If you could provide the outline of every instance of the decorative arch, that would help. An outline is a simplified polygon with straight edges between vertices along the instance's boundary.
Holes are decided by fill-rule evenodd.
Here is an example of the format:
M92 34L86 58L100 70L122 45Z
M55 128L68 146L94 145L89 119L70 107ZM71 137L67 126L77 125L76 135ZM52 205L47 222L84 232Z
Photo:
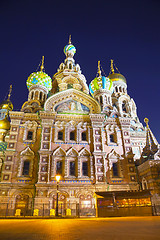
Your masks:
M65 150L61 147L59 147L53 152L53 156L65 156L66 154Z
M89 150L87 150L84 146L84 148L80 150L79 155L79 156L83 156L87 157L91 156L91 154Z
M99 103L93 98L87 94L84 93L84 92L71 88L73 89L68 89L64 92L59 92L53 95L46 100L44 107L45 111L49 111L56 112L56 107L60 104L64 103L69 100L72 101L74 101L78 103L83 105L89 109L89 112L87 113L101 113L101 109ZM78 104L77 106L78 110L80 107ZM83 110L82 113L83 115Z
M74 157L78 156L78 151L73 147L72 147L66 152L66 156L69 156Z
M17 176L20 177L26 177L32 178L33 170L33 165L35 154L30 148L31 147L27 147L27 148L23 150L20 154L20 159L18 168L18 172ZM27 175L25 176L24 171L24 169L26 165L27 162L28 172L27 170Z

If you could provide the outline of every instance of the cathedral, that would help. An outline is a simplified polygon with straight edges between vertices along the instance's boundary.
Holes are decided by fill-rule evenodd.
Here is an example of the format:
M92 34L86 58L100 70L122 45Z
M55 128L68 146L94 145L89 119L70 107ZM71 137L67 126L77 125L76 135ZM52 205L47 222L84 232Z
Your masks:
M40 216L53 215L58 201L59 214L65 215L67 208L71 210L69 214L73 216L80 214L84 216L90 215L96 216L97 203L101 204L100 199L110 193L119 194L124 193L124 195L130 193L134 194L133 200L141 191L141 198L148 193L146 200L151 198L152 208L160 205L160 158L159 145L149 127L147 118L145 119L146 127L139 120L135 101L127 94L127 79L118 71L112 59L109 74L107 78L101 68L100 61L98 61L98 70L95 70L95 77L88 86L79 64L75 62L74 57L76 49L69 38L69 42L64 48L65 60L59 66L52 79L44 70L44 56L41 62L39 71L31 73L26 82L28 90L28 98L22 105L20 111L14 111L11 99L12 86L8 95L8 99L1 102L0 109L0 215L14 216L19 209L20 215L32 215L36 213ZM59 190L57 191L56 175L60 175ZM124 200L120 203L125 207Z

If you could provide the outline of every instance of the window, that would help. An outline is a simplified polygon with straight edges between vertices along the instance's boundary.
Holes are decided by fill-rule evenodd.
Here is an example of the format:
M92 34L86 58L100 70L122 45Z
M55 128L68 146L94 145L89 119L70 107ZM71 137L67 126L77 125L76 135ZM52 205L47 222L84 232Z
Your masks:
M115 142L115 138L114 134L111 134L110 137L110 142L114 143Z
M64 132L60 131L58 133L58 140L63 140L63 133Z
M67 87L67 89L69 89L73 88L73 84L68 84Z
M82 175L84 176L88 176L88 162L82 162Z
M22 175L24 176L28 176L29 175L29 171L30 163L27 159L26 161L24 161L23 171Z
M32 131L28 131L27 136L27 140L32 140L33 136L33 132Z
M113 177L118 177L119 176L118 171L118 163L113 163L112 170L113 168Z
M56 174L58 174L62 175L62 161L58 161L56 164Z
M69 175L74 176L75 176L75 162L70 162Z
M82 132L82 141L86 141L87 140L86 136L86 132Z
M123 112L127 112L126 105L126 103L125 100L122 104L122 110Z
M75 132L71 131L73 132L70 132L70 140L75 140Z
M40 96L39 99L42 100L42 92L40 92Z
M102 96L100 96L100 103L102 104L103 103L102 98Z

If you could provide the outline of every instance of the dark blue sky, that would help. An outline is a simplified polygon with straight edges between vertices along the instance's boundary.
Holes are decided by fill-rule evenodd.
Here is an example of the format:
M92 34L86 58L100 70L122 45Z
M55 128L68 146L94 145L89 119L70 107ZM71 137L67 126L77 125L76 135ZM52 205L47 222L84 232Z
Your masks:
M29 74L37 69L42 55L45 55L45 71L52 77L59 65L65 58L63 51L63 47L67 44L69 34L72 34L72 42L75 46L77 50L75 57L76 62L80 64L83 73L86 77L88 84L95 77L97 70L97 62L99 59L107 76L110 70L110 59L113 58L120 72L126 77L128 85L128 93L136 102L138 111L138 115L141 121L147 116L150 120L149 124L158 141L160 142L159 120L160 116L160 91L159 93L160 85L160 33L159 29L160 23L160 0L136 0L120 1L112 0L82 1L47 0L43 1L31 0L16 0L18 1L0 0L0 28L1 32L0 43L0 55L1 83L0 94L2 101L8 93L9 85L13 83L13 90L11 99L14 105L14 110L19 110L24 102L27 100L28 92L26 85L26 81Z

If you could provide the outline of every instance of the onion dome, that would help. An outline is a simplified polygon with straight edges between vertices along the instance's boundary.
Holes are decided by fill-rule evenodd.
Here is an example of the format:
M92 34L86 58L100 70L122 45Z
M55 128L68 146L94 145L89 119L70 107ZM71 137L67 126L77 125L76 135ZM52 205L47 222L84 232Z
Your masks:
M0 129L7 130L11 129L10 128L10 123L8 119L6 118L2 119L4 120L0 120Z
M94 95L94 92L99 89L105 89L111 92L112 94L113 90L113 83L110 79L106 77L101 75L100 66L100 61L98 61L98 72L99 76L93 79L90 84L89 87L89 89L91 93L91 95Z
M64 52L67 58L68 57L73 57L76 52L76 47L75 49L74 45L71 44L71 36L70 34L69 40L69 44L64 47Z
M9 89L8 99L1 102L0 105L0 109L6 109L4 110L8 111L6 110L11 111L13 110L13 105L11 101L10 100L11 93L12 89L12 85L10 85L10 91Z
M28 90L31 86L38 85L43 86L47 88L49 92L52 88L52 79L44 72L43 71L44 66L43 65L44 61L44 57L43 56L42 61L41 69L40 71L31 73L27 80L26 85L27 83Z
M124 81L122 82L126 83L126 79L123 75L119 73L115 73L115 71L113 65L113 61L111 58L111 72L108 77L108 78L112 80L112 82L117 81Z

